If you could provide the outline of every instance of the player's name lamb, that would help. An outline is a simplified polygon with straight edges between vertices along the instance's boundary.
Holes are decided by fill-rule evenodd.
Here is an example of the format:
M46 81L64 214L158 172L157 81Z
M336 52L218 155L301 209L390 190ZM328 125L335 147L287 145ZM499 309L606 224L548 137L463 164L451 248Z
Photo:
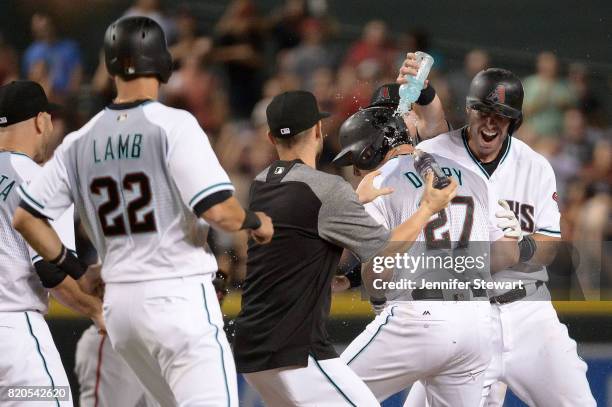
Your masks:
M378 290L402 290L425 289L455 290L468 289L506 290L519 289L523 288L524 284L522 280L512 281L489 281L481 279L476 279L469 281L463 281L456 279L452 279L444 281L429 281L424 279L414 280L404 278L396 281L385 281L382 279L373 279L373 287Z

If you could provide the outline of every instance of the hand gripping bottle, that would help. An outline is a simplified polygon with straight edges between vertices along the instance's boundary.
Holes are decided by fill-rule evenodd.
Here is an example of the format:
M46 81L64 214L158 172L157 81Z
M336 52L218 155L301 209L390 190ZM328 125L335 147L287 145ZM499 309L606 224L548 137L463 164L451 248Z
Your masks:
M411 104L417 101L423 88L425 83L425 82L434 63L434 59L429 54L419 51L415 53L417 61L420 65L416 76L408 75L405 76L408 82L400 86L399 90L400 100L398 108L398 114L406 114L411 108Z
M448 176L446 176L435 159L431 154L415 149L413 153L414 159L414 167L425 182L426 174L431 171L434 175L433 186L437 189L442 189L449 185L451 181Z

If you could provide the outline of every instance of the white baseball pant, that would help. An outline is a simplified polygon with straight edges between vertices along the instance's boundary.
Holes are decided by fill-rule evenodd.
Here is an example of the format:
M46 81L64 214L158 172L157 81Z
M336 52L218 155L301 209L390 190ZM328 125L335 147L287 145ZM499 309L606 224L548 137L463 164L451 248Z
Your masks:
M447 302L443 301L392 302L347 348L341 357L364 381L380 401L408 387L417 380L422 380L429 405L433 407L476 407L481 397L484 380L484 372L490 360L491 354L490 337L491 333L489 301Z
M0 312L0 390L4 394L0 394L0 406L5 407L22 407L26 405L33 405L41 407L72 407L73 403L69 383L60 356L54 343L48 326L41 313L33 311L26 312ZM65 386L68 394L68 401L63 401L56 399L45 401L24 401L11 397L7 394L9 389L19 386Z
M231 351L224 332L222 315L210 275L193 276L144 282L107 284L104 301L104 315L110 339L114 349L119 353L136 374L142 383L163 407L229 407L238 406L237 383L235 367Z

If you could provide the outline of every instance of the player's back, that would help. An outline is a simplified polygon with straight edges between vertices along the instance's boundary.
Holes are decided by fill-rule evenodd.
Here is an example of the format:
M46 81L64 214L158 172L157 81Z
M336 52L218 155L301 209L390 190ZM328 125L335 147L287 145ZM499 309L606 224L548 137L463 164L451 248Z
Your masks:
M170 108L158 102L147 101L131 104L111 105L97 115L83 128L68 136L56 154L55 163L63 163L69 188L85 227L103 261L103 277L106 283L141 281L215 272L218 266L211 252L203 249L209 225L196 217L193 205L197 205L199 199L221 189L233 189L225 173L221 170L204 134L191 114L184 111ZM202 180L201 184L193 183L192 179Z
M435 215L420 234L417 240L426 242L428 248L444 248L471 241L489 241L491 230L491 225L489 207L493 204L486 183L471 171L458 163L440 156L432 154L446 175L455 178L458 183L457 195L446 209ZM395 192L389 195L380 197L366 207L376 208L368 211L376 218L390 229L396 227L409 218L417 209L425 188L425 182L414 167L414 158L410 155L402 155L387 162L381 169L381 175L375 179L375 187L392 187Z
M20 199L17 190L20 184L30 180L30 177L36 173L38 165L25 155L8 152L0 152L0 291L0 311L15 311L38 310L45 313L47 305L47 295L38 277L33 270L30 251L26 242L12 226L13 215L19 204Z

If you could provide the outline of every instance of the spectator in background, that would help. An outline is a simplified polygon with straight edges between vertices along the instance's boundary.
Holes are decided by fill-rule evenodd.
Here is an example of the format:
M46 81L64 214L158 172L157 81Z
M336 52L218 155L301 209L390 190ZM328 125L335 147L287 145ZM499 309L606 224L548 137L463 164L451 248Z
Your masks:
M331 68L333 63L331 54L325 45L324 28L319 20L311 18L304 21L301 26L302 42L296 47L286 53L283 58L284 60L283 64L287 70L295 74L299 79L302 85L302 89L312 91L313 87L312 81L314 73L320 69L327 69Z
M15 49L7 43L4 40L0 34L0 86L7 84L19 78L18 58Z
M568 71L568 80L570 87L576 98L576 105L586 116L589 124L599 127L602 127L606 125L605 113L603 112L601 99L596 95L594 90L589 81L588 69L586 65L577 62L570 64Z
M541 52L537 58L537 71L535 75L530 76L524 80L524 99L523 110L525 117L525 122L538 136L553 137L558 137L562 129L563 121L563 111L574 103L574 98L567 83L558 77L559 65L556 55L551 52Z
M300 28L307 17L307 7L306 0L286 0L283 5L274 11L266 24L274 43L275 52L286 50L297 46L301 41L301 35Z
M473 78L476 74L490 65L489 55L483 50L479 49L473 49L465 55L463 69L449 73L447 80L451 96L451 103L452 109L447 112L449 119L454 127L461 126L465 121L465 102L469 89L470 84Z
M159 0L136 0L133 4L123 15L123 17L138 16L144 16L152 19L160 25L164 31L168 44L174 43L176 35L175 27L173 21L169 18L165 16L161 9Z
M381 73L386 76L393 77L395 68L394 63L394 59L397 51L388 38L387 26L382 20L372 20L365 25L361 39L352 45L346 55L344 62L344 66L351 66L360 69L374 70Z
M254 4L251 0L234 0L229 5L215 28L214 53L214 60L223 63L227 75L229 90L229 100L232 114L239 119L248 119L255 104L260 99L262 82L262 69L264 64L263 49L263 40L261 30L261 22Z
M206 131L209 137L215 138L219 132L228 115L227 95L220 78L210 67L209 58L195 52L191 54L187 54L182 57L180 67L171 77L166 86L162 88L165 101L168 105L190 111L196 118L201 127Z
M197 28L197 21L190 7L185 5L179 7L174 19L174 24L176 28L177 36L177 40L170 50L175 68L180 68L185 58L192 57L201 58L207 55L212 50L212 39L208 37L198 35Z
M58 39L56 27L50 15L39 13L32 15L31 28L34 41L26 50L23 59L23 66L24 76L40 83L45 88L50 100L61 101L68 97L77 93L82 81L82 67L81 56L78 46L75 41L68 39Z

